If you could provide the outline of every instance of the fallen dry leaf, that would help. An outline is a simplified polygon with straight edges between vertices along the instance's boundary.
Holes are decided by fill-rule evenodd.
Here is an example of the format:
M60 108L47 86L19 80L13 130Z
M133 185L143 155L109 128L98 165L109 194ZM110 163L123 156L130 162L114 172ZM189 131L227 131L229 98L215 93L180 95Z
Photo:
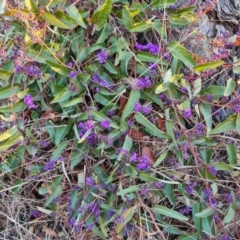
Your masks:
M41 232L42 233L37 234L33 239L34 240L43 240L45 238L45 234Z
M150 147L143 147L142 152L142 156L146 156L151 162L151 164L154 164L156 160L155 156L154 156L152 151Z
M144 137L143 133L142 133L135 129L131 128L128 132L128 134L132 139L137 140L142 140Z
M161 118L159 115L157 121L157 122L159 130L164 131L162 132L166 132L166 127L165 122L166 122L164 118Z
M127 102L127 98L123 95L122 95L119 100L119 115L120 115Z
M46 234L47 235L54 237L57 237L58 236L56 232L52 229L46 226L43 226L43 229L42 229Z

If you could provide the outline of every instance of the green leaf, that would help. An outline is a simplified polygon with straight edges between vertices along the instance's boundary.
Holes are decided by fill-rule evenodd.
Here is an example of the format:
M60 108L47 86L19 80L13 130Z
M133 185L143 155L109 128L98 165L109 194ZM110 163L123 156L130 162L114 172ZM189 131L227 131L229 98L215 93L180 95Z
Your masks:
M164 38L167 36L166 26L163 24L162 23L159 19L155 19L157 20L154 20L153 25L154 30L156 30L159 35Z
M72 18L61 11L56 11L55 14L56 18L62 21L68 28L68 29L72 29L76 27L77 26L75 21Z
M128 222L132 219L135 212L136 206L134 206L128 209L129 210L124 211L123 216L122 214L124 221L121 223L117 224L116 230L118 234Z
M169 202L173 205L176 205L175 196L173 190L173 186L169 184L164 184L164 195L168 198Z
M156 136L160 138L169 138L169 136L163 132L161 131L153 124L143 115L141 113L137 113L136 116L136 121L140 123L141 124L146 127L146 131L155 136Z
M69 90L67 86L66 88L65 88L58 94L57 94L51 102L51 104L56 103L62 102L68 99L72 96L73 93L70 91Z
M0 142L5 140L11 137L16 133L17 133L18 130L16 126L12 127L12 128L7 130L0 135Z
M5 151L16 144L20 141L23 140L23 136L19 133L21 132L16 132L16 133L6 140L1 143L0 146L0 152Z
M105 69L109 71L109 72L113 74L117 74L118 72L115 68L113 64L109 61L108 61L103 65Z
M204 209L204 210L200 212L195 214L195 216L201 218L205 218L209 216L210 216L215 212L213 208L208 208Z
M148 182L157 182L160 180L156 178L151 176L148 174L144 172L140 172L139 174L139 178L143 181Z
M192 210L192 214L194 223L194 227L195 226L197 230L198 236L201 234L202 234L202 219L198 217L196 217L196 214L200 213L202 209L201 204L197 202L193 205Z
M83 102L83 98L82 97L78 97L78 98L73 99L66 103L61 106L65 107L69 107L74 106L78 104Z
M138 191L140 188L139 186L135 185L124 189L120 189L117 193L118 196L122 196L122 197L126 194Z
M226 97L230 96L234 90L236 86L236 85L235 81L231 80L233 79L231 78L227 80L227 84L224 92L223 95Z
M76 23L80 26L84 28L88 28L87 27L84 21L77 8L72 4L73 5L70 5L67 9L66 7L66 11L72 19L74 19Z
M164 161L168 154L169 150L165 150L158 158L154 164L153 167L155 167L162 163L162 161Z
M72 155L71 158L71 164L70 169L73 170L75 166L76 166L83 160L86 155L88 151L88 145L86 144L80 144L82 145L78 147L78 148L74 150Z
M113 30L111 24L107 23L106 23L101 33L101 34L98 39L96 43L97 44L104 43L104 41L108 38L112 31Z
M217 99L218 99L223 96L225 89L224 87L215 85L211 85L213 86L210 86L200 92L200 95L203 96L207 93L208 94L212 94L216 100Z
M129 151L131 149L132 145L132 138L131 138L127 135L126 135L124 143L122 147L123 150L125 150ZM121 151L117 158L117 159L116 163L120 161L121 160L124 153L122 152L124 151Z
M14 112L15 113L20 112L27 106L21 101L18 102L12 105L8 106L0 107L0 112L5 113L10 113Z
M68 145L68 143L66 142L62 142L53 153L52 156L53 159L57 159L62 153L66 148Z
M154 2L153 0L152 7L155 9L160 9L167 8L172 5L175 5L176 4L176 0L155 0Z
M49 197L44 205L44 207L48 206L50 203L62 193L62 186L60 185L59 184Z
M185 235L181 235L178 239L179 240L198 240L199 238L199 234L198 233L194 233L194 234Z
M63 176L58 176L60 177L55 178L53 182L48 186L42 187L40 187L38 191L40 195L42 195L46 194L50 191L53 191L61 182L63 178Z
M225 62L223 61L218 61L214 62L210 62L201 64L194 67L194 70L197 72L201 72L209 70L214 69L220 66Z
M102 113L96 111L92 111L92 113L94 117L95 120L99 122L99 121L108 120L110 123L110 125L112 128L119 129L119 126L113 121L107 117Z
M0 69L0 79L7 81L9 80L9 78L12 74L12 72L10 71Z
M15 183L15 187L11 189L11 192L15 194L16 195L19 193L24 183L22 179L20 179Z
M197 96L197 94L201 91L202 85L202 80L203 79L199 78L194 81L193 82L193 96Z
M125 105L123 111L122 110L121 122L124 122L125 120L133 111L135 104L136 103L139 101L140 96L140 92L137 90L131 90L127 104Z
M210 134L215 134L224 132L234 129L236 126L236 121L237 115L232 115L229 117L223 122L219 124L211 131L210 130Z
M236 206L235 204L231 204L228 208L228 209L225 216L223 220L224 223L229 223L234 219L236 210Z
M149 21L143 22L135 23L127 29L131 32L143 32L147 30L153 26L153 22L151 20L147 20Z
M5 10L6 0L2 0L1 2L0 0L0 14L4 14ZM1 74L0 73L0 75L1 75Z
M47 65L49 65L52 70L64 76L68 77L70 72L71 72L71 69L67 67L64 65L63 65L56 63L46 60L47 61L45 61Z
M133 57L133 54L131 52L127 51L123 51L121 58L120 57L121 63L121 69L122 73L126 75L127 77L128 75L128 71L129 73L128 68L128 64L129 60Z
M36 4L33 0L25 0L25 3L28 10L35 13L38 13L38 8Z
M223 162L217 162L219 163L215 163L214 166L216 169L217 170L233 170L233 167L232 167L227 164Z
M208 216L210 217L204 218L202 218L202 224L203 230L206 234L210 235L215 236L215 226L213 222L212 217Z
M56 127L55 136L54 142L56 145L60 144L63 139L69 131L71 129L72 125L70 124L68 125L60 125Z
M239 134L240 134L240 113L237 114L236 123L236 128Z
M168 47L168 48L171 52L172 55L176 58L182 61L186 66L190 67L194 67L196 65L195 61L185 48L178 42L171 42Z
M61 28L65 29L69 29L69 27L64 23L57 18L53 15L47 12L45 12L40 16L45 20L51 25Z
M169 217L182 221L188 221L188 218L185 216L176 211L163 206L157 205L152 209L153 211L153 212L163 215L167 217Z
M161 63L165 65L169 65L168 64L165 59L161 59L161 61L158 56L147 52L143 52L139 51L138 53L137 51L136 59L137 61L142 62L148 62L157 63Z
M1 88L0 91L0 100L3 99L8 98L12 95L13 95L17 94L20 90L20 88L18 84L14 84L13 86L9 85L6 86Z
M99 27L103 26L107 21L112 9L112 0L106 0L102 6L94 12L94 13L91 17L89 22L91 23L89 24L94 24L99 25Z
M205 104L203 103L199 105L200 110L204 117L206 123L207 129L208 134L211 131L212 127L212 112L211 105L209 104Z
M228 157L229 163L233 165L236 165L237 163L237 155L235 147L233 144L227 144L226 146Z

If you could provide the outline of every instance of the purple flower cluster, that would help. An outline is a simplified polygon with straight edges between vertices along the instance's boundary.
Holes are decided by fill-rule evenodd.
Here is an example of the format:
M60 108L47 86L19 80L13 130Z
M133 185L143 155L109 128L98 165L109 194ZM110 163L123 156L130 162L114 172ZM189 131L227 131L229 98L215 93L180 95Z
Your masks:
M24 98L24 102L27 106L29 109L35 109L39 106L35 104L33 98L30 94L27 94Z
M71 79L77 76L79 74L75 71L71 71L69 74L69 78L71 78Z
M152 105L147 105L145 106L138 102L136 104L135 102L134 111L136 112L140 112L144 114L145 115L149 115L153 109Z
M42 71L40 69L37 65L32 63L33 64L28 65L25 70L27 75L34 78L40 79L42 75Z
M85 123L81 122L78 124L79 136L82 138L86 132L93 129L94 127L94 122L91 120L87 120L89 121L83 122ZM87 137L88 144L93 145L97 144L98 140L98 137L96 133L95 132L91 132Z
M187 194L192 194L194 189L195 183L191 181L190 184L186 185L185 186L184 188Z
M209 166L208 167L208 171L214 176L218 175L217 174L217 171L215 167L216 166L211 166L213 165Z
M228 235L223 235L225 236L218 237L217 240L232 240L232 238Z
M184 207L179 210L179 213L188 215L190 213L190 209L191 210L189 206L186 206Z
M184 118L190 118L192 115L191 109L190 108L188 109L183 110L182 115Z
M110 121L106 119L107 120L104 120L100 122L100 126L105 129L110 129Z
M102 49L100 53L96 55L96 58L100 64L102 64L106 63L107 59L107 55L105 49Z
M48 161L44 167L45 172L46 171L50 171L54 169L55 163L55 159L51 158L49 162Z
M206 188L205 190L204 188L204 195L205 197L208 201L211 207L215 207L216 205L216 201L214 197L211 189L210 188Z
M95 184L95 182L92 177L87 177L86 180L86 185L89 186L94 186Z
M41 148L45 148L49 146L50 144L50 142L47 142L43 140L41 140L38 142Z
M214 95L210 94L205 94L205 95L204 99L209 102L212 102L214 98Z
M115 115L115 110L110 109L107 111L107 115L110 119L111 118Z
M205 126L203 123L197 123L193 131L195 135L199 137L200 136L202 136L204 132Z
M148 171L151 167L151 163L149 159L145 156L139 157L139 155L135 152L130 156L129 161L132 163L137 163L137 165L136 166L139 171Z
M147 76L143 77L142 77L138 79L137 84L137 85L140 91L141 90L146 88L150 88L152 86L152 82L150 78Z
M95 83L99 84L99 85L108 89L111 87L109 83L103 78L99 76L99 75L95 73L92 78Z
M240 113L240 98L237 98L232 101L233 111L236 113Z
M159 45L158 45L151 43L146 44L148 45L144 45L137 43L136 42L135 47L138 51L147 51L153 54L158 54L160 52L160 48Z
M39 218L44 216L44 213L41 212L37 210L30 210L30 214L29 212L30 217Z

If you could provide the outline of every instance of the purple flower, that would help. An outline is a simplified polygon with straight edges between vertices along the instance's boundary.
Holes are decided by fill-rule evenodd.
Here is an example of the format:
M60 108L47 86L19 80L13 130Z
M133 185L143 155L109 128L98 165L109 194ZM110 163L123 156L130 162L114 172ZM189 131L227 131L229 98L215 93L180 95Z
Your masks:
M184 93L188 94L188 89L185 87L181 87L181 91Z
M73 65L73 63L72 62L68 62L67 65L67 66L71 68Z
M171 57L170 53L165 53L163 56L164 59L169 62L171 58Z
M229 101L229 97L227 97L223 96L221 99L222 104L223 103L227 103Z
M85 225L86 231L90 231L95 227L95 223L93 222Z
M26 104L29 109L35 109L39 106L35 104L34 105L34 101L31 95L29 94L27 94L24 98L24 103Z
M225 236L222 236L216 239L219 240L231 240L233 239L229 236L227 235L223 235Z
M189 185L185 185L185 187L184 188L187 194L192 194L194 189L192 188L196 185L195 184L194 182L190 182L190 184Z
M105 49L102 49L100 53L99 54L98 53L96 57L100 64L102 64L106 63L107 59L107 55Z
M32 64L31 64L26 67L26 71L27 75L35 78L39 78L37 79L41 78L42 74L42 72L36 65Z
M138 155L135 151L131 156L129 160L132 164L132 162L137 162L138 156Z
M135 47L138 51L146 50L149 48L145 45L143 45L141 44L137 43L134 45Z
M140 171L148 171L151 167L151 163L149 159L145 156L142 157L138 159L137 169Z
M87 186L91 186L95 185L95 181L90 177L87 177L86 180L86 184Z
M148 43L147 45L149 52L154 54L158 54L160 50L160 47L159 46L152 43Z
M148 185L142 185L140 189L140 194L143 195L147 195L149 191L148 187L146 186Z
M79 74L75 71L71 71L69 74L69 78L73 78L77 76Z
M165 101L167 98L165 94L162 93L157 96L163 101Z
M214 98L215 97L211 94L206 94L204 98L205 98L206 101L211 102Z
M46 171L50 171L54 169L55 161L52 157L49 162L46 162L48 163L44 166L44 170Z
M134 111L138 112L141 112L142 108L142 107L141 103L137 102L136 104L135 102Z
M49 146L50 142L47 142L43 140L41 140L38 142L41 148L47 148L45 147Z
M45 215L44 214L44 213L41 212L37 210L30 210L30 214L29 212L30 217L39 218Z
M150 114L150 112L151 112L153 108L152 105L148 105L146 106L142 106L141 112L146 115Z
M228 203L232 203L233 202L233 198L231 193L227 193L229 194L225 194L223 197L224 201Z
M141 89L148 88L152 86L152 82L150 78L147 76L146 77L142 77L138 79L137 84L138 88Z
M213 215L213 219L215 223L219 223L220 221L220 219L217 213L214 213Z
M107 112L108 117L111 118L114 116L115 112L115 110L109 109Z
M212 195L212 190L210 188L206 188L205 190L204 188L204 194L206 198L210 198Z
M110 127L110 121L108 120L104 120L100 122L100 126L105 129L109 129Z
M117 224L122 223L124 222L124 218L123 215L121 215L117 218L116 218L114 222Z
M183 109L182 116L185 118L190 118L192 115L191 109L185 109L184 111Z
M185 207L180 209L179 211L181 214L185 214L188 215L189 214L191 209L190 208L189 206L185 206Z
M217 175L217 171L215 167L216 166L210 166L209 165L208 170L213 176L216 176Z
M163 186L164 185L163 182L160 181L158 182L153 183L154 187L158 189L161 189Z

